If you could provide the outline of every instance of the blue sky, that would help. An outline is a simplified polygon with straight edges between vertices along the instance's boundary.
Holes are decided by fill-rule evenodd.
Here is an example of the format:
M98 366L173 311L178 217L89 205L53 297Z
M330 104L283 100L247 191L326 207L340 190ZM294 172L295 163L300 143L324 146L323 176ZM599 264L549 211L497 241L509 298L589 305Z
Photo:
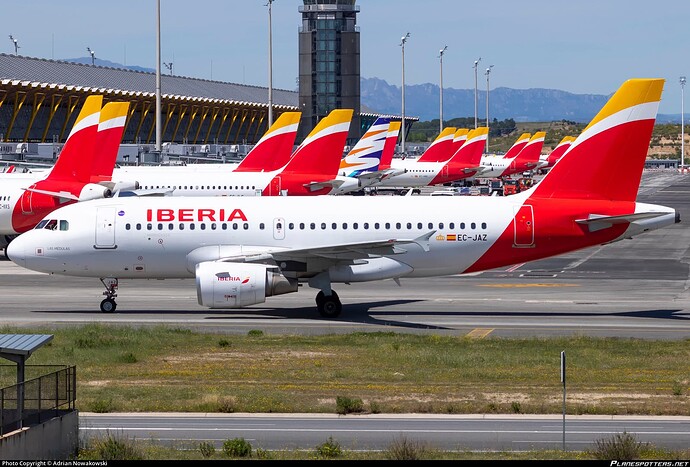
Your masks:
M358 0L361 37L361 76L377 77L399 86L401 82L401 38L408 30L412 34L405 47L405 84L439 83L439 49L448 44L443 63L444 88L474 89L474 61L481 56L478 72L479 89L486 90L485 67L493 65L489 87L550 88L576 93L610 94L626 79L636 77L661 77L667 80L660 108L660 113L681 113L680 75L690 75L690 0L569 0L532 0L525 2L510 0L459 1L455 0ZM87 46L94 50L98 58L126 64L155 68L155 34L156 0L120 0L113 2L74 0L27 0L4 3L0 53L15 53L9 34L18 40L20 55L58 59L88 56ZM173 62L175 75L267 86L268 22L266 0L161 0L162 62ZM297 36L302 16L297 12L302 0L275 0L273 4L273 84L275 88L295 89L298 72Z

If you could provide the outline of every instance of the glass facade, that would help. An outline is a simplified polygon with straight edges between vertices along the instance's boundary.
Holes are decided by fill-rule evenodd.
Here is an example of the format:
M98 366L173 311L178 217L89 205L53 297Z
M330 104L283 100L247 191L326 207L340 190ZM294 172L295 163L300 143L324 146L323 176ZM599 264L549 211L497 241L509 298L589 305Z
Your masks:
M302 120L300 127L300 137L304 138L319 120L335 109L353 109L355 113L352 124L348 141L357 140L361 134L359 120L360 103L359 32L356 23L356 15L359 11L359 7L355 5L355 0L304 0L304 5L298 9L302 14L302 26L299 32L299 97Z

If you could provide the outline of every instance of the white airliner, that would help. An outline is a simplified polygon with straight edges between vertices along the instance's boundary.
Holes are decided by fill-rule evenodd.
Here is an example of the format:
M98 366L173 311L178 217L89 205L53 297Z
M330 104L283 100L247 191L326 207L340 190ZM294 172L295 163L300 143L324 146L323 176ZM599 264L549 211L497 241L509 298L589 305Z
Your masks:
M535 170L541 166L540 159L541 150L543 146L546 132L538 132L533 135L515 157L508 157L486 156L481 159L482 171L477 174L477 178L489 178L506 177L515 174L520 174L526 171Z
M400 174L386 178L377 183L375 187L423 187L448 183L473 176L481 169L480 160L486 143L488 132L488 127L480 127L470 131L466 136L466 140L449 159L441 162L422 162L410 159L391 161L391 168L399 170ZM453 142L452 138L446 141L448 150Z
M267 296L296 292L300 281L320 290L316 297L317 310L325 317L339 316L342 305L331 284L469 273L536 260L588 247L616 241L679 222L679 214L672 208L635 202L664 82L660 79L636 79L625 82L542 181L530 189L509 197L354 197L332 196L304 197L164 197L97 200L61 208L47 216L34 229L18 237L8 247L9 258L22 267L53 274L100 278L106 286L105 298L101 303L101 311L114 311L118 278L164 279L169 278L195 278L199 304L213 308L239 308L264 302ZM618 167L613 176L610 167Z
M129 103L123 102L113 102L106 104L101 110L102 96L94 95L87 97L55 165L47 171L34 173L4 175L0 180L0 245L4 246L17 234L31 229L50 212L64 205L80 201L110 197L115 186L110 180L117 154L117 148L123 133ZM131 183L120 186L129 189L136 188Z
M202 167L194 171L158 167L154 170L124 171L113 172L113 181L136 179L143 194L150 194L159 190L172 196L244 196L311 195L328 194L333 186L327 183L336 177L346 140L353 112L349 109L336 109L322 119L297 149L287 163L276 170L266 171L225 170L221 167L217 170L208 171ZM270 154L271 139L266 139L259 147L268 145ZM282 133L281 139L286 137L289 133Z

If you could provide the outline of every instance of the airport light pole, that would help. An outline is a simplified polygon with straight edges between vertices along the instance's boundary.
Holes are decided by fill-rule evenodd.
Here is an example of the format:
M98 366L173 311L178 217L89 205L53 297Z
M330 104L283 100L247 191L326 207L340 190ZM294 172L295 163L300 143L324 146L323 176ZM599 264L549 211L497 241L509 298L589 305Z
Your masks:
M487 130L489 127L489 76L492 69L494 65L490 65L485 71L486 79L486 124ZM486 153L489 154L489 136L487 131L486 149Z
M481 57L474 62L475 87L475 104L474 109L475 129L478 128L477 108L478 106L477 83L477 67L480 61L481 61Z
M15 55L18 55L18 48L20 48L20 46L18 46L18 42L10 33L9 38L12 42L13 42L15 50Z
M268 127L270 128L273 123L273 116L272 103L273 99L272 94L272 4L274 0L268 0L268 40L269 44L268 59Z
M163 62L164 66L169 70L171 77L173 74L173 62Z
M401 144L401 151L403 158L405 155L405 63L404 59L405 55L405 44L410 35L407 31L406 35L401 38L401 42L400 44L402 52L402 85L401 89L402 93L402 110L401 131L402 135Z
M443 56L448 47L446 44L444 48L439 51L440 67L440 121L439 126L440 128L439 133L443 131Z
M155 92L156 100L155 130L156 134L156 151L160 157L162 146L162 126L161 117L162 113L161 96L161 38L160 15L160 0L157 0L157 9L156 20L157 22L156 29L156 88Z
M681 86L681 162L681 173L684 169L684 157L685 153L684 148L684 87L686 83L686 76L681 76L679 81Z
M89 52L91 56L92 66L96 65L95 64L95 51L93 51L89 48L91 47L87 47L87 51Z

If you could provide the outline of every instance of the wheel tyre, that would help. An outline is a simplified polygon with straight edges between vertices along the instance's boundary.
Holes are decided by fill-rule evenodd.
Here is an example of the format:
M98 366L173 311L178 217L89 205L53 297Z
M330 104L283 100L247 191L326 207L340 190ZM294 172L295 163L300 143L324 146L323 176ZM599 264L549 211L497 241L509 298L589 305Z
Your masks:
M101 302L100 307L101 311L105 313L111 313L115 311L117 306L116 302L112 299L105 299Z
M332 296L325 296L322 291L317 294L316 300L317 308L321 316L327 318L335 318L340 315L342 309L342 305L336 292L332 291Z

